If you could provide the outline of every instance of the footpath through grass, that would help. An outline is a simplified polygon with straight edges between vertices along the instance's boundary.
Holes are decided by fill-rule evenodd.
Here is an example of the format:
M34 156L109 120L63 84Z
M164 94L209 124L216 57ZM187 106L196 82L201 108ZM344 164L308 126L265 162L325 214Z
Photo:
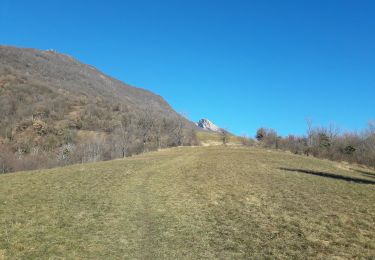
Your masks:
M145 154L127 159L47 170L0 175L0 259L181 259L200 259L204 258L229 259L289 258L304 259L375 259L375 173L370 170L327 161L257 148L227 147L209 147L177 148Z

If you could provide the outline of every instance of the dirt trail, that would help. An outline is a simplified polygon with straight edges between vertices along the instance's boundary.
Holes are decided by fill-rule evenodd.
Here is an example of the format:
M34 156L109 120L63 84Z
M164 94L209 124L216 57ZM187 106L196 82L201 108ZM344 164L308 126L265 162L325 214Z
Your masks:
M149 185L150 185L150 179L154 173L148 170L144 175L142 184L138 186L138 190L140 198L140 204L142 219L142 231L143 229L141 241L144 241L140 246L141 259L152 259L152 250L154 247L152 238L153 226L153 220L151 212L152 211L151 207L152 205L150 197L152 196Z

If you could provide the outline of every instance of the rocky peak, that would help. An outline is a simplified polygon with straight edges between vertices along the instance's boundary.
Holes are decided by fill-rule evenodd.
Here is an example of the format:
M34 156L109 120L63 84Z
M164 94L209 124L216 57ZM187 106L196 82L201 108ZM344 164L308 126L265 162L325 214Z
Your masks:
M206 119L202 119L198 121L197 126L205 130L207 130L216 132L220 132L221 128L220 128L210 121L211 120Z

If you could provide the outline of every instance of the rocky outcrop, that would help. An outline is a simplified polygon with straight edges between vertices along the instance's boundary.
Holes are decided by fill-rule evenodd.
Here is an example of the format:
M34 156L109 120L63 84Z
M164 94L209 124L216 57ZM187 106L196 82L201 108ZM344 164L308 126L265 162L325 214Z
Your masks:
M202 119L198 121L197 126L205 130L216 132L221 132L222 130L221 128L217 126L209 120L207 119Z

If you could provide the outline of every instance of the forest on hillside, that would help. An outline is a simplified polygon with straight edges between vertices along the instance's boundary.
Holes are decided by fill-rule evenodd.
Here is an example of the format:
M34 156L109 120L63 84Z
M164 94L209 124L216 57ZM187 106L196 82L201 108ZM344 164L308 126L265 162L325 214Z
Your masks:
M188 129L181 117L165 117L155 112L150 108L143 111L132 110L132 106L117 102L112 103L99 97L92 99L84 95L74 95L68 91L60 90L56 91L51 87L27 83L16 77L8 76L7 80L3 77L0 86L0 173L53 167L71 164L107 160L129 156L143 152L173 146L198 144L194 128Z
M195 125L172 109L162 97L144 89L134 87L108 76L91 66L82 63L70 56L49 50L44 51L6 46L0 46L0 173L46 168L71 164L108 160L172 146L196 144Z

